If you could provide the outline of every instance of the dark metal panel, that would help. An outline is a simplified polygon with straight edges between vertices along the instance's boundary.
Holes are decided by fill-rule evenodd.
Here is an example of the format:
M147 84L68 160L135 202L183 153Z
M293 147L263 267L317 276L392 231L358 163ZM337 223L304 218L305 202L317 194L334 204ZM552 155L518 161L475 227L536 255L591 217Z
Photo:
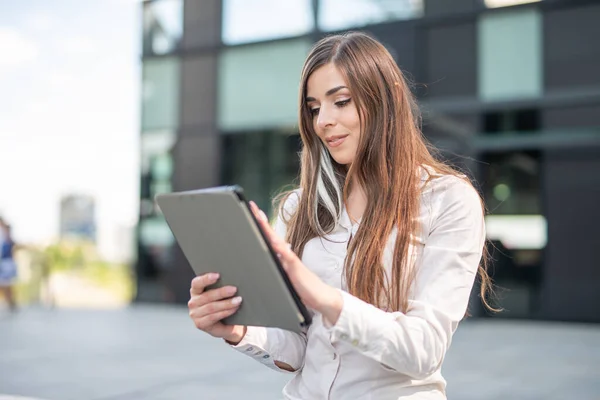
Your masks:
M372 35L386 46L403 72L408 74L409 78L416 75L416 31L415 24L409 21L399 21L397 22L386 23L368 27L364 31Z
M416 71L417 66L416 61L417 31L415 21L394 21L363 27L355 30L363 32L373 37L382 43L391 54L403 72L408 73L408 77L416 77ZM311 35L314 42L318 41L333 34L344 33L345 31L340 32L316 32Z
M600 127L600 100L594 104L575 107L567 107L543 110L542 115L542 121L543 127L547 129L560 128L591 127L589 126Z
M597 42L600 37L600 3L576 8L549 10L544 13L544 63L545 67L544 78L546 91L575 86L599 85L600 79L598 73L600 69L600 47Z
M476 23L468 22L458 25L439 25L426 28L424 44L424 79L423 83L427 85L427 89L423 93L423 97L430 98L449 96L476 98L477 94L477 63L476 40Z
M600 220L600 173L600 148L575 151L555 150L545 152L544 169L544 184L545 214L548 221L548 244L545 255L541 297L541 318L548 319L590 321L600 322L600 271L598 257L598 245L600 241L600 231L598 227Z
M182 42L182 46L184 50L207 47L213 47L218 46L221 42L221 4L222 0L184 0L184 33Z
M424 0L424 11L425 17L445 17L458 14L471 13L484 8L483 0L454 0L450 1L446 0Z

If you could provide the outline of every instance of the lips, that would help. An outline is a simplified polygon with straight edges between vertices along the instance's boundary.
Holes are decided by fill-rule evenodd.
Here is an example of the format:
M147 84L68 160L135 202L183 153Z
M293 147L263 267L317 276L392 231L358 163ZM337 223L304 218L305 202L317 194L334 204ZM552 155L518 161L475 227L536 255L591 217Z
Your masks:
M336 135L328 137L325 140L328 146L331 147L336 147L341 145L345 140L345 138L349 136L348 134L344 135Z

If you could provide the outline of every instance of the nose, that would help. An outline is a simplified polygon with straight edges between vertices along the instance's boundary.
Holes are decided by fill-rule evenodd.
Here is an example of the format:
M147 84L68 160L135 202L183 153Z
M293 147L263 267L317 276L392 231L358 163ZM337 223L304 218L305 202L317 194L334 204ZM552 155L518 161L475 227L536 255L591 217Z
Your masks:
M326 107L321 106L318 114L316 124L319 129L324 129L329 128L335 125L335 120L334 113Z

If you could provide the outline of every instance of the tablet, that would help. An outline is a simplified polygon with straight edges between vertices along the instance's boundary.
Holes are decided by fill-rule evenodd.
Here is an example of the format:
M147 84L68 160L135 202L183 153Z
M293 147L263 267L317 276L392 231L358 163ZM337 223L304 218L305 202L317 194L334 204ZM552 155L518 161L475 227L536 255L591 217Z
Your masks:
M226 324L272 327L298 332L311 323L311 315L301 301L254 216L240 186L235 185L190 191L160 194L155 198L179 246L196 275L214 272L221 274L219 281L208 288L213 288L231 285L238 288L236 295L242 296L243 301L237 312L222 321Z

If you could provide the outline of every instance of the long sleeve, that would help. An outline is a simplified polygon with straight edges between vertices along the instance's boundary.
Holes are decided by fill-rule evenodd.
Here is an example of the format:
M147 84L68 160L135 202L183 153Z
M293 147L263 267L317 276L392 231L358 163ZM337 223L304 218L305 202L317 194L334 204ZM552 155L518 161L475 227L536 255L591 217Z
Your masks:
M307 340L306 332L301 334L276 328L268 328L264 327L248 326L246 334L240 343L232 347L240 352L249 356L260 362L266 366L277 371L284 372L288 372L276 366L274 362L279 361L288 364L297 372L303 367L305 355ZM298 197L298 193L292 193L285 203L282 212L278 216L274 225L274 229L279 236L284 238L286 233L286 221L291 215L297 205ZM281 216L285 212L285 219Z
M418 379L425 379L439 368L450 345L452 336L465 313L473 284L481 258L485 235L485 230L481 205L478 194L471 186L457 178L446 180L436 200L437 208L420 257L417 263L417 273L409 303L409 310L406 314L399 312L386 312L342 291L344 304L339 318L335 325L328 327L332 343L346 342L358 351L388 368Z
M271 328L248 326L246 334L240 343L232 347L238 351L251 357L268 367L277 371L284 372L288 372L276 366L274 361L279 361L290 365L296 372L302 368L304 361L307 339L305 334L301 334L276 328Z

